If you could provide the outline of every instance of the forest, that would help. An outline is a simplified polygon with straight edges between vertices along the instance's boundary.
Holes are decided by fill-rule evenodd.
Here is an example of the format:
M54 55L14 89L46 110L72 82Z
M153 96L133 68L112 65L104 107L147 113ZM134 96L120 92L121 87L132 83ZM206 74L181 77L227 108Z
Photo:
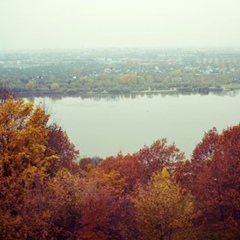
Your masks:
M0 92L0 240L24 239L29 240L60 239L79 240L181 240L187 239L204 240L235 240L240 239L240 124L226 128L221 133L214 128L205 133L201 141L196 146L192 153L190 159L186 159L183 152L174 144L168 144L167 139L158 139L149 146L145 146L137 152L125 155L120 153L102 160L97 158L81 158L81 152L77 151L69 139L67 134L59 125L48 122L50 116L44 109L20 98L16 98L7 90L1 87Z

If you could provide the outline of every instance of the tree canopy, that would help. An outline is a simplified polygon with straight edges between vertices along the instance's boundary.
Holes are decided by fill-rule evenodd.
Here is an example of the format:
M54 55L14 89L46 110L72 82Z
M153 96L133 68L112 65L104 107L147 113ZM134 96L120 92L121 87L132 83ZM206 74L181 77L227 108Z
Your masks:
M168 144L167 139L156 140L151 146L145 146L137 152L132 154L111 156L102 160L98 158L80 158L79 152L70 141L65 131L57 125L48 123L49 115L44 109L22 99L16 99L9 95L4 95L0 103L0 240L24 239L28 240L37 239L102 240L119 240L132 239L141 240L158 239L162 240L205 239L239 239L240 231L240 125L229 127L220 133L214 128L205 134L201 142L196 146L190 159L186 160L183 153L173 144Z

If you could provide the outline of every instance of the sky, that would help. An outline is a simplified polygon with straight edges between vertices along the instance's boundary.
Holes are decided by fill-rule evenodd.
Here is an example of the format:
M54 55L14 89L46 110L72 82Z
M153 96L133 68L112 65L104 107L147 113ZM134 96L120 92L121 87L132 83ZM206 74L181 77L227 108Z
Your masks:
M151 48L174 47L240 47L240 0L0 0L0 50L45 49L74 49L97 48Z

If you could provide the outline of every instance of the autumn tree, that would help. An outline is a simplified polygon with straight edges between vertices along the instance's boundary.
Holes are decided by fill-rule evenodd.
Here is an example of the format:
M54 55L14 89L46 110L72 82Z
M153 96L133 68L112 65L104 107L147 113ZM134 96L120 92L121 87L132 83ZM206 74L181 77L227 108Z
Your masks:
M239 227L240 221L240 166L239 162L240 160L240 125L236 125L225 130L220 134L210 163L200 175L197 183L198 189L198 196L204 207L202 210L205 218L205 222L208 226L211 224L217 224L220 229L231 228L240 231Z
M119 172L121 177L125 180L125 185L123 188L121 203L114 213L118 213L112 220L119 232L121 232L121 238L119 235L117 239L137 239L141 236L136 219L136 214L138 214L138 209L136 209L133 203L130 199L134 196L139 185L144 186L149 183L152 173L160 171L165 167L172 171L174 169L174 165L179 161L183 161L182 160L184 156L180 151L174 144L169 146L166 139L162 139L155 142L149 147L145 145L138 153L123 155L121 153L114 157L109 157L97 167L104 170L104 172L109 173L113 170ZM126 223L125 225L120 223L119 219Z
M4 104L0 105L0 130L1 134L0 139L1 164L2 174L3 177L19 176L24 173L25 170L32 167L36 167L40 169L44 172L46 172L52 161L58 157L55 155L48 155L46 154L48 139L48 130L46 126L49 116L39 107L34 107L33 103L26 103L21 99L18 100L8 99Z
M1 203L1 221L2 237L5 239L16 239L23 238L24 234L30 234L28 230L24 229L23 225L25 226L23 209L26 209L31 200L28 203L26 198L25 200L26 193L38 185L37 182L44 182L46 177L46 172L49 165L56 157L55 155L46 155L48 131L46 127L48 116L41 108L37 107L35 108L32 103L25 103L22 99L16 100L10 98L0 105L0 155L0 181L1 195L0 199ZM8 229L10 225L12 229ZM19 229L22 229L22 233Z
M57 176L62 175L60 170L66 169L66 171L71 169L70 158L76 156L72 147L68 147L67 139L62 132L58 132L58 139L59 143L63 143L63 147L66 147L66 153L56 144L56 140L50 139L53 135L50 134L51 130L47 124L49 116L44 110L30 102L26 102L22 99L7 98L0 106L0 207L0 239L59 239L59 233L64 232L63 228L71 224L58 225L56 220L60 217L58 212L63 212L67 217L68 215L66 210L69 205L65 198L65 191L67 190L64 185L52 185ZM54 171L54 179L52 174Z
M120 153L115 157L108 157L98 166L108 172L112 170L118 171L121 175L126 181L127 187L126 191L130 192L134 190L136 184L141 183L146 183L150 180L151 176L154 172L161 171L165 167L172 170L175 168L175 164L184 160L184 155L174 144L170 145L167 144L167 139L156 140L151 146L145 146L137 152L133 154L124 155Z
M109 173L105 173L102 169L98 168L93 168L85 177L82 181L82 186L80 189L81 193L80 198L80 206L81 210L79 223L78 228L79 228L78 235L77 239L81 240L108 239L114 239L112 236L112 229L116 227L112 223L113 217L112 217L119 205L118 200L121 195L125 182L118 172L113 170Z
M148 181L153 173L159 171L160 171L165 167L172 169L174 168L176 163L183 161L184 157L184 154L177 148L175 144L168 145L167 143L167 139L162 139L154 142L150 147L146 146L143 147L140 151L135 154L135 156L142 167L144 172L143 178L145 178L145 181Z
M166 168L163 168L163 170L159 172L155 172L152 176L150 182L145 186L139 186L138 193L133 199L137 212L137 220L139 229L141 233L140 239L146 240L149 239L155 240L176 239L185 239L183 235L187 234L190 238L191 221L193 217L193 199L189 194L182 192L180 187L173 182Z
M85 158L81 158L79 162L79 166L82 170L86 171L90 171L93 168L99 165L103 160L102 158L96 157L91 157L93 158L87 157L83 157Z
M11 92L12 91L9 91L6 87L0 86L0 103L2 103L7 99L14 96L13 95Z
M52 153L57 155L57 158L52 161L48 169L48 171L53 177L55 173L56 173L62 168L67 168L71 173L75 172L75 173L79 172L80 168L78 166L78 161L79 151L75 149L75 147L70 141L67 135L67 134L62 128L55 124L51 124L48 128L48 151Z
M114 170L115 171L119 172L119 173L124 179L126 184L123 189L125 193L131 193L139 182L142 182L142 178L144 175L144 169L142 165L138 160L137 156L133 154L129 154L125 155L121 154L118 154L118 155L114 157L112 156L105 159L99 166L99 168L103 169L106 173L108 173Z
M196 213L198 217L196 223L199 227L202 225L204 230L225 232L230 231L231 235L234 232L239 232L240 216L240 167L239 163L240 149L240 125L236 125L228 128L221 133L218 133L216 129L214 128L205 134L202 141L197 145L193 153L191 161L179 165L176 170L175 177L182 187L191 191L191 192L197 199L195 207Z
M175 173L175 177L177 181L181 184L181 186L187 189L191 190L192 193L196 192L198 188L197 185L196 185L200 174L202 173L205 166L209 164L211 161L215 152L218 141L219 135L216 128L213 128L204 134L204 136L201 142L197 144L192 154L191 159L183 162L179 162L175 165L177 166Z
M50 236L54 239L61 239L76 240L79 235L80 223L82 215L82 208L81 210L82 202L82 191L84 188L83 180L79 175L73 174L66 168L62 168L57 172L55 176L48 181L47 188L49 191L48 197L46 203L50 205L50 207L46 207L50 213L52 226L50 230Z
M82 240L103 240L107 239L107 231L111 223L110 218L111 213L115 211L116 207L116 199L110 190L106 186L102 186L97 183L96 180L92 180L84 184L84 188L82 188L81 203L80 202L81 210L81 217L78 223L78 229L79 227L78 235L77 239Z

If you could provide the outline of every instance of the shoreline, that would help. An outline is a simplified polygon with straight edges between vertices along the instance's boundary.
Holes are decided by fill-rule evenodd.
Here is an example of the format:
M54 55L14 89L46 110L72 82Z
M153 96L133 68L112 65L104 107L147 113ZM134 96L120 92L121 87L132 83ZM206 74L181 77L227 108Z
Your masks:
M21 89L20 91L15 89L9 89L9 91L13 93L13 95L17 98L24 98L45 97L55 98L70 97L95 97L93 96L107 97L114 96L112 97L123 96L131 96L146 95L144 94L151 95L155 95L159 94L164 95L193 95L197 94L204 95L213 94L220 95L224 95L224 93L235 91L238 91L240 88L227 88L223 87L219 88L211 87L208 87L204 88L189 88L167 89L156 89L150 90L152 89L137 91L131 91L127 92L123 91L116 92L108 91L85 91L87 92L79 91L77 90L73 92L71 91L57 92L49 91L38 91Z

